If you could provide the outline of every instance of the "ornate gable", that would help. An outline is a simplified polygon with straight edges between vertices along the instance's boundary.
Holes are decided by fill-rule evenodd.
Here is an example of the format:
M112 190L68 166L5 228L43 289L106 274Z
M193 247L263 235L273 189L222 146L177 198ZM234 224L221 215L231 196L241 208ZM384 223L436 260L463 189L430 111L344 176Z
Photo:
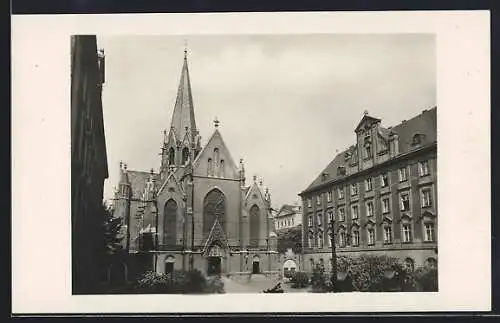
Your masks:
M205 254L210 251L211 247L217 245L222 248L224 249L228 249L228 243L225 234L221 225L218 219L216 218L210 232L208 237L205 243L203 251Z

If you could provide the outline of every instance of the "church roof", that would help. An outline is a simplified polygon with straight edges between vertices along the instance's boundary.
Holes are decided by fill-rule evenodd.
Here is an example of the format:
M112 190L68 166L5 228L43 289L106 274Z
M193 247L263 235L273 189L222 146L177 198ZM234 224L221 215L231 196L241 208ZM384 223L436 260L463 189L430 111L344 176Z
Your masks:
M419 148L412 145L414 135L419 134L425 135L425 142L430 144L437 141L437 108L435 107L429 110L425 110L420 114L391 128L384 129L386 128L379 127L380 134L384 137L389 135L392 132L398 136L399 146L399 153L402 154L407 153ZM308 187L302 193L310 191L326 183L322 174L327 174L327 182L332 182L346 176L336 173L339 166L349 167L349 163L350 159L346 161L345 156L346 153L351 151L351 147L338 153L326 167ZM367 117L372 119L369 121L375 121L380 120L365 115L356 129L360 126Z
M171 121L171 128L174 132L176 138L179 140L184 137L186 126L192 134L191 140L194 141L197 129L196 128L194 109L189 73L186 52L185 53L184 60L178 90Z
M131 185L132 193L132 198L136 198L138 199L142 197L142 194L150 177L151 172L140 171L128 170L128 177ZM157 183L160 179L160 175L156 173L153 173L153 177Z

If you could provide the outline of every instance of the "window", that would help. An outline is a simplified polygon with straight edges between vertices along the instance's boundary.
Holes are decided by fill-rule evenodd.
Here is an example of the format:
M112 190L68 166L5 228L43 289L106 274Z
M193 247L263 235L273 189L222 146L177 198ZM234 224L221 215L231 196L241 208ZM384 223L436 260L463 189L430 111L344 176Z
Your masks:
M294 224L294 219L292 217L291 222L292 227Z
M333 231L329 230L328 229L327 235L328 233L327 239L328 243L328 247L331 248L332 248L331 233Z
M321 205L321 194L316 197L317 203L317 205Z
M311 208L312 207L312 203L311 199L307 199L307 204L308 208Z
M352 245L355 246L359 246L360 237L359 236L359 232L358 230L354 230L352 233Z
M320 226L322 225L322 214L317 214L317 225Z
M409 194L407 193L401 193L400 198L400 203L401 211L406 211L410 209L409 202Z
M313 242L313 238L312 233L309 233L308 238L308 248L312 248Z
M368 243L368 245L374 245L375 243L375 230L373 228L369 228L367 231Z
M419 174L420 176L424 176L429 175L429 166L428 161L421 161L419 164Z
M404 182L407 181L407 170L405 166L404 168L400 168L399 171L399 180L400 182Z
M326 214L328 214L328 223L332 223L333 221L333 211L330 211Z
M384 213L385 214L390 212L390 201L388 197L384 197L386 198L382 198L382 213Z
M355 184L351 184L351 195L354 196L358 194L358 188L357 183L353 183Z
M351 213L352 219L357 219L359 214L358 213L358 205L352 205L351 207L352 215Z
M345 210L343 207L338 209L339 217L339 221L345 221Z
M330 191L328 192L327 193L327 202L332 202L332 195L333 195L331 191Z
M372 178L367 178L365 181L365 190L367 191L371 191L373 187L372 186Z
M389 244L392 242L392 228L388 226L387 226L385 227L384 228L384 243Z
M344 199L344 188L342 187L340 188L338 188L338 198L340 199Z
M434 241L434 224L432 223L425 223L424 226L424 241L426 241L431 242L429 241Z
M372 201L368 201L366 204L366 206L367 216L370 217L374 215L374 208L373 203Z
M425 188L427 189L423 189L421 193L422 197L421 204L422 207L429 207L432 205L431 190L430 188Z
M403 224L402 229L402 234L403 242L406 243L411 242L411 228L409 224Z
M343 166L339 166L337 169L337 174L338 176L342 176L346 174L345 167Z
M322 247L323 249L323 233L322 231L318 231L317 236L317 247L321 249Z
M371 144L370 146L369 144L365 146L365 156L363 157L367 158L371 158L372 157L372 153Z
M313 225L313 216L311 215L309 215L308 220L308 224L311 228Z
M341 231L339 235L339 244L341 247L345 247L346 245L346 233L342 231Z
M381 175L381 187L385 187L389 186L389 177L388 173L386 173Z

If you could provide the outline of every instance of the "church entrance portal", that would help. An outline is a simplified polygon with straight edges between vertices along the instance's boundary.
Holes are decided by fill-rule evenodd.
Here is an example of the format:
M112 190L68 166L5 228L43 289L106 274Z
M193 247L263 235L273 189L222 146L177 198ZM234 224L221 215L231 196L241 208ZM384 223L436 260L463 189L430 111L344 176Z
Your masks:
M221 272L221 257L208 257L207 260L208 267L207 269L207 273L209 276L214 275L219 275Z

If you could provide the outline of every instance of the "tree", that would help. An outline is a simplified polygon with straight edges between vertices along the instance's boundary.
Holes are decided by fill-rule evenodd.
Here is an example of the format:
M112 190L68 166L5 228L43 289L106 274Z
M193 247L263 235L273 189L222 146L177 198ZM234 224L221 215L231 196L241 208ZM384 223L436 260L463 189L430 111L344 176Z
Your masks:
M277 232L278 240L278 252L285 253L288 249L292 249L295 254L300 254L302 251L302 226L297 226L292 228L282 230Z
M104 202L103 205L103 210L104 214L102 226L102 239L101 252L103 256L113 254L122 249L121 240L122 242L123 237L120 237L120 234L122 226L122 219L118 217L114 217L113 209Z

